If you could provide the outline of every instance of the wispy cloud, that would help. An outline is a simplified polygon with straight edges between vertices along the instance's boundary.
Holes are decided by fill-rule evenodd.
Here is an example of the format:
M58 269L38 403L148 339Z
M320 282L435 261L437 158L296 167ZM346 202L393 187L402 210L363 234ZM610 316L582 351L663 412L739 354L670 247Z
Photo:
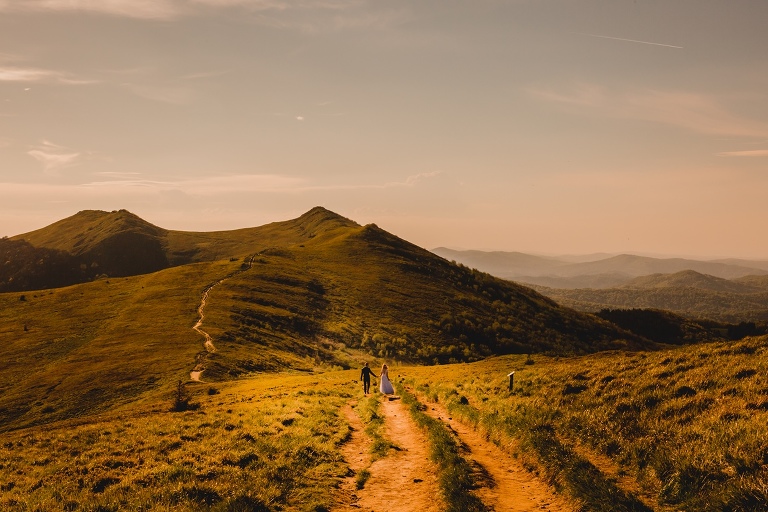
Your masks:
M82 155L80 152L76 152L68 148L54 144L45 140L38 145L26 152L28 154L42 164L46 173L54 173L62 168L69 167L77 163Z
M247 175L214 176L161 180L152 180L140 179L126 173L116 173L102 176L119 178L94 181L78 186L87 189L96 189L104 191L117 190L125 193L131 190L154 190L160 192L176 191L191 195L207 196L232 193L275 192L295 189L305 184L304 179L271 174Z
M0 2L0 11L37 12L90 12L125 17L151 19L167 19L179 15L178 2L170 0L6 0Z
M700 133L729 136L756 138L764 138L768 136L768 123L742 117L731 112L719 98L702 94L679 91L644 90L612 91L605 88L589 84L581 84L566 91L541 88L530 88L529 93L535 97L545 101L582 108L601 115L660 123L678 127Z
M283 27L310 28L317 24L312 22L313 14L328 13L334 15L331 21L337 27L369 26L382 21L381 15L363 14L362 10L355 15L334 16L361 7L375 5L371 0L125 0L0 0L0 12L84 12L123 17L152 20L166 20L186 16L203 15L207 9L239 9L259 14L261 22ZM300 21L294 18L290 20L270 17L282 13L294 15L298 13L304 19Z
M717 156L728 157L768 157L768 149L764 149L762 150L751 150L737 151L723 152L717 153Z
M380 183L352 183L318 184L305 178L272 174L215 176L161 180L140 179L139 174L127 173L98 173L101 177L106 178L79 185L80 187L105 191L118 189L124 193L132 190L166 192L175 191L190 195L207 196L226 194L247 194L261 192L294 194L321 191L376 190L398 188L414 188L425 181L441 175L440 170L408 176L403 180Z
M6 67L0 67L0 81L11 82L33 82L47 79L55 75L53 72L45 70L30 68Z
M408 176L405 181L403 185L410 186L414 186L424 181L429 179L434 178L442 174L441 171L433 171L431 172L421 173L414 175Z
M21 82L25 83L46 82L51 82L69 85L85 85L98 83L98 81L78 78L66 73L53 70L30 67L7 66L0 63L0 82Z
M617 37L602 35L586 33L578 33L581 35L596 38L626 42L657 46L678 49L682 49L685 47L673 45L655 42Z

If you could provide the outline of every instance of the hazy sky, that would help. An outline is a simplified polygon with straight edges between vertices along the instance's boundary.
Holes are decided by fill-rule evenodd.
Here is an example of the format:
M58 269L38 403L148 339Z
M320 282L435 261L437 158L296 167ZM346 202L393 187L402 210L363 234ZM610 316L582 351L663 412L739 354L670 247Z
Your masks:
M438 246L547 253L635 252L706 257L729 256L768 259L768 2L762 0L103 0L0 0L0 237L34 230L84 209L129 210L164 228L200 231L249 227L294 218L318 204L363 224L371 222L427 249Z

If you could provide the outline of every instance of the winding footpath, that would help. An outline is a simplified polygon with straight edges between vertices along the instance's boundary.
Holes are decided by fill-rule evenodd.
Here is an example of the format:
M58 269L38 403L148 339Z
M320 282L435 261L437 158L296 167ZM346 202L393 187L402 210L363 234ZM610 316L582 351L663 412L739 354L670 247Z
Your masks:
M552 512L571 512L575 509L554 492L552 488L525 468L520 460L510 455L507 450L503 450L472 427L453 419L441 404L434 403L427 406L427 414L443 422L457 439L462 449L462 456L473 466L477 488L473 491L490 511L530 512L546 510Z
M384 398L380 410L385 419L385 436L399 448L390 451L388 455L370 464L370 441L363 432L364 424L348 405L342 412L352 427L352 438L343 448L343 453L353 471L342 484L340 493L343 504L333 510L339 512L361 511L368 512L440 512L445 508L440 497L440 490L436 475L437 469L429 458L429 445L425 435L413 421L407 409L400 400L388 400ZM356 489L355 473L367 468L371 475L362 489Z
M252 268L256 254L247 259L247 266L231 273L225 277L207 287L202 294L201 302L198 308L198 319L192 329L199 334L204 337L203 352L199 353L197 357L197 362L194 368L190 373L190 379L193 381L200 381L202 373L205 369L205 362L208 355L216 351L211 335L202 329L202 325L205 318L204 310L207 304L210 291L228 279L238 274L246 271Z
M381 413L385 418L386 437L400 448L371 464L370 455L371 440L364 433L365 426L354 410L356 403L352 402L342 409L342 415L349 423L352 437L342 448L342 453L350 468L350 473L342 482L338 494L337 505L332 512L378 512L383 511L400 512L435 512L446 510L436 477L436 467L429 459L429 445L424 433L415 423L404 405L398 400L392 401L382 397ZM452 419L440 404L428 404L426 413L444 423L456 438L463 456L473 468L475 487L472 492L480 499L487 510L494 512L572 512L576 509L538 477L524 468L521 461L497 446L474 428ZM356 488L356 475L363 470L369 471L370 476L362 489Z

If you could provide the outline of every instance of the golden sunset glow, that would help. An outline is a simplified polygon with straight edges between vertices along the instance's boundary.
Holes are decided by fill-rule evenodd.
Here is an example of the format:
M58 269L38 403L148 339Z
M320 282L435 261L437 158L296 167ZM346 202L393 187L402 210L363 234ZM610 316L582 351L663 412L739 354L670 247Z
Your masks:
M565 254L598 252L768 259L768 241L762 234L768 209L768 71L767 2L746 0L728 3L543 0L535 1L209 0L0 0L0 236L23 234L85 209L126 209L163 228L199 231L234 229L294 218L318 204L362 223L372 222L420 246Z

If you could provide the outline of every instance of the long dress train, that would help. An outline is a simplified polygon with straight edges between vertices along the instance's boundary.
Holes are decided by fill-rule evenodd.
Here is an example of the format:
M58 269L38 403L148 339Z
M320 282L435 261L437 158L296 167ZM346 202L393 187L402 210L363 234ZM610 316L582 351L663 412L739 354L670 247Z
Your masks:
M393 386L388 377L388 371L383 371L380 376L380 384L379 388L381 393L386 394L394 394L394 390Z

